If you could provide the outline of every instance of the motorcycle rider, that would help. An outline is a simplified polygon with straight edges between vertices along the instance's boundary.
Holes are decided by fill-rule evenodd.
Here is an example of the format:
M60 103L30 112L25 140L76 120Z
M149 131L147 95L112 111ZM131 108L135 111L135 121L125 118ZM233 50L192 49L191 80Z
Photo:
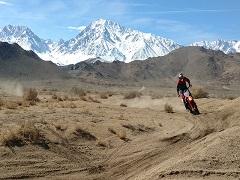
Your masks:
M177 93L179 98L181 96L185 106L186 110L188 110L188 107L186 101L184 97L184 91L185 93L188 89L187 84L187 82L190 88L192 86L189 79L182 74L184 73L180 73L178 76L179 80L178 78L177 87Z

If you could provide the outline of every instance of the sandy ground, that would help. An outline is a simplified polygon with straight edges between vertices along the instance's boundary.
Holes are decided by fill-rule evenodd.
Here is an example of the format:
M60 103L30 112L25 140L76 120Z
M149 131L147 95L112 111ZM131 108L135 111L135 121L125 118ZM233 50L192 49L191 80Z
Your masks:
M32 106L19 105L13 108L2 106L0 112L0 133L1 137L0 156L0 179L14 179L18 178L43 179L134 179L142 180L147 179L236 179L240 179L240 113L239 109L240 99L229 100L209 98L196 100L202 114L194 116L185 111L180 100L175 97L167 97L153 100L150 96L124 100L122 95L114 95L105 99L100 98L100 94L92 93L88 94L85 99L80 98L61 100L53 99L50 93L45 91L40 93L40 101ZM28 137L24 137L24 144L4 145L4 140L17 131L24 124L29 124L38 130L42 139L40 143L30 141ZM1 99L8 101L21 101L20 97L2 95ZM163 106L167 103L174 108L174 113L166 113ZM96 100L101 102L92 102L89 96ZM122 108L121 104L127 106Z

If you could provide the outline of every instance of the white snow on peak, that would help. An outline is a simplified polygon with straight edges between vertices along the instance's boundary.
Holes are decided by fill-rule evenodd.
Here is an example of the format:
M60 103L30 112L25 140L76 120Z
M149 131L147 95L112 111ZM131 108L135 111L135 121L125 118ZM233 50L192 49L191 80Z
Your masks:
M28 28L25 26L16 26L8 25L1 29L0 34L0 41L12 43L17 43L23 48L27 50L32 50L37 53L40 53L47 52L49 49L48 45L45 42L45 40L41 39L36 35Z
M43 60L50 60L57 64L63 65L74 64L89 59L98 57L107 61L110 62L117 60L126 62L130 62L134 60L143 60L152 57L161 56L165 55L181 46L173 41L165 38L148 33L144 33L139 31L124 27L117 23L109 20L100 19L91 23L82 30L80 32L77 36L67 41L61 40L58 43L51 40L43 40L36 35L28 28L24 26L15 26L9 25L3 28L0 32L0 41L5 41L11 43L17 43L26 50L32 50L38 54Z
M203 47L207 49L218 50L222 51L226 54L235 53L239 53L240 51L240 41L234 40L226 41L228 40L224 40L218 39L220 40L212 41L203 41L192 43L191 46L199 46Z
M82 61L86 59L99 57L108 61L112 61L117 60L126 62L130 62L134 60L142 60L146 59L150 57L162 56L180 47L180 45L168 39L153 35L148 33L144 33L139 31L126 28L115 22L107 20L100 19L93 22L75 37L66 42L62 45L57 48L53 53L60 55L56 58L64 64L70 63L69 58L72 57L71 62L75 63L76 62Z

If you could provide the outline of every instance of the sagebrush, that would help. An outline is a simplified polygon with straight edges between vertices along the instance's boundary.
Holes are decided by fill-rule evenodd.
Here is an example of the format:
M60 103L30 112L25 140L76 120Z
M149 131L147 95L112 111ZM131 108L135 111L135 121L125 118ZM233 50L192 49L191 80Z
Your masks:
M137 91L133 91L129 92L124 95L124 99L133 99L137 97L141 97L142 95L142 93Z
M192 90L192 94L193 98L197 99L200 98L208 98L208 94L209 95L207 91L206 91L202 88L193 88Z
M165 112L169 113L173 113L174 111L173 112L173 107L171 105L167 104L165 104L164 107Z
M24 100L29 101L35 101L35 102L39 101L38 97L38 93L36 89L32 88L25 90L24 95Z

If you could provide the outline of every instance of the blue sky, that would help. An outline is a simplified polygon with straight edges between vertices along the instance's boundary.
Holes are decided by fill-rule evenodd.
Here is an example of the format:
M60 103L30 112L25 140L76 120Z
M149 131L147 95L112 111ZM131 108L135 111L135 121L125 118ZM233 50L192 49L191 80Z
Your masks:
M195 41L223 39L230 40L240 40L240 0L0 0L0 27L10 24L17 25L25 25L29 27L40 37L46 39L50 38L56 40L62 38L66 40L75 36L79 32L73 28L87 25L91 22L100 18L112 20L117 22L124 26L165 37L185 45Z

